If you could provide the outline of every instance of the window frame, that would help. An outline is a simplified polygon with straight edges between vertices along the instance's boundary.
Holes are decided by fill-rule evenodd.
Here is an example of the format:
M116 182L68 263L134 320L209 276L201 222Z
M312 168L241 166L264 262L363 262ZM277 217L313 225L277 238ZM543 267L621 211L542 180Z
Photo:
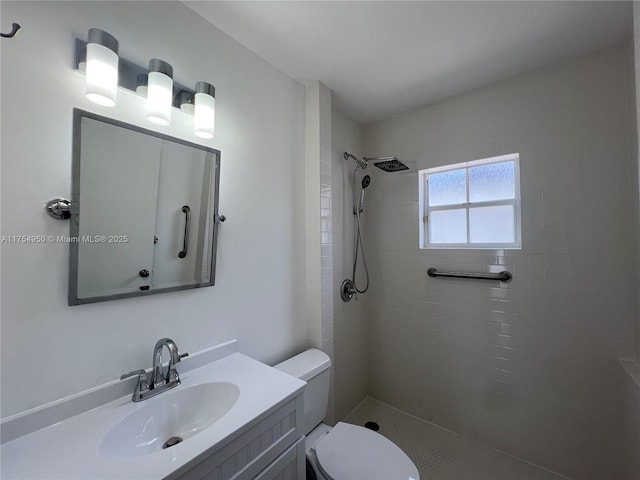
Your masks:
M419 171L419 249L425 249L522 249L521 234L521 209L519 152L454 164L424 169ZM428 199L428 179L430 175L457 170L465 170L466 201L469 199L469 168L514 161L514 198L510 199L475 202L455 203L430 207L427 205ZM470 232L469 227L470 219L469 210L475 208L497 206L514 205L514 242L506 243L470 243ZM430 228L429 219L431 212L441 210L465 210L467 226L467 243L430 243Z

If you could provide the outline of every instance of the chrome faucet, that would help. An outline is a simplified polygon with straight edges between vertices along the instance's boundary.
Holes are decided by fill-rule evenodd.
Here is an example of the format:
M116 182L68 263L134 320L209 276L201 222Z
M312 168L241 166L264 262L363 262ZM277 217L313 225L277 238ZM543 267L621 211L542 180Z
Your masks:
M150 381L147 381L147 375L145 370L136 370L122 375L121 380L138 374L138 380L132 398L133 402L138 402L154 396L164 391L174 387L181 383L175 364L188 355L188 353L180 354L177 346L174 341L168 338L163 338L157 341L153 352L153 363ZM162 353L165 346L169 350L170 356L166 372L165 374L162 359Z
M177 347L174 341L168 338L162 338L156 342L153 354L153 365L151 381L151 389L162 388L170 388L179 384L180 382L179 376L174 365L182 360L180 359L189 354L180 355ZM162 351L165 346L169 350L170 356L166 374L163 373Z

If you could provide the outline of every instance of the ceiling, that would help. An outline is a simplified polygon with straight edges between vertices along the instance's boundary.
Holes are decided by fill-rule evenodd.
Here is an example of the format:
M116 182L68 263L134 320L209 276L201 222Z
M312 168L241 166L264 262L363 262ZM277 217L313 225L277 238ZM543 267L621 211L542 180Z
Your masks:
M300 80L319 80L334 92L334 104L364 125L491 84L506 78L619 42L632 34L632 2L604 1L563 1L541 2L519 1L235 1L184 1L187 6L292 78Z

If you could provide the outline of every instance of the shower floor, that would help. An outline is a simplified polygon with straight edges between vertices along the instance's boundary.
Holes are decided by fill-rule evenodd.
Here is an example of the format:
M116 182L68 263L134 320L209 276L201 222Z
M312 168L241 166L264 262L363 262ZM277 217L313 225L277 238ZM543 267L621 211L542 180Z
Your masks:
M368 397L344 421L362 426L366 421L376 421L380 427L379 432L397 444L410 457L417 467L422 480L567 480L567 478L495 450L435 425L412 416Z

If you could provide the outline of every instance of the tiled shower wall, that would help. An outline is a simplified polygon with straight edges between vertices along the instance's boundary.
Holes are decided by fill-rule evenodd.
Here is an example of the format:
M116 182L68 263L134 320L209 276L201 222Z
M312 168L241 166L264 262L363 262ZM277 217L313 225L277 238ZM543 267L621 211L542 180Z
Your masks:
M367 332L363 308L370 293L363 294L347 303L342 301L340 295L340 286L343 280L352 276L354 233L354 217L352 213L352 186L355 164L353 160L345 161L342 154L346 151L357 156L362 157L362 127L348 116L333 107L332 112L332 215L333 262L333 316L335 368L334 372L335 402L335 420L343 420L367 395L367 372L366 354ZM357 176L359 186L362 175L368 173L369 169L364 172L359 169ZM358 286L362 289L363 277L358 275ZM366 213L363 213L362 223L366 223Z
M563 474L582 479L632 478L621 453L632 438L622 403L624 375L617 359L634 357L636 301L635 245L638 219L635 160L633 153L631 46L622 44L558 66L537 71L367 127L364 133L364 148L376 155L395 155L414 166L408 173L384 173L372 168L372 185L368 191L366 230L373 289L366 298L370 366L370 395L427 420ZM422 250L418 248L418 169L516 152L520 153L523 249L519 250ZM478 271L512 270L512 283L428 278L425 271L431 266L443 269Z

